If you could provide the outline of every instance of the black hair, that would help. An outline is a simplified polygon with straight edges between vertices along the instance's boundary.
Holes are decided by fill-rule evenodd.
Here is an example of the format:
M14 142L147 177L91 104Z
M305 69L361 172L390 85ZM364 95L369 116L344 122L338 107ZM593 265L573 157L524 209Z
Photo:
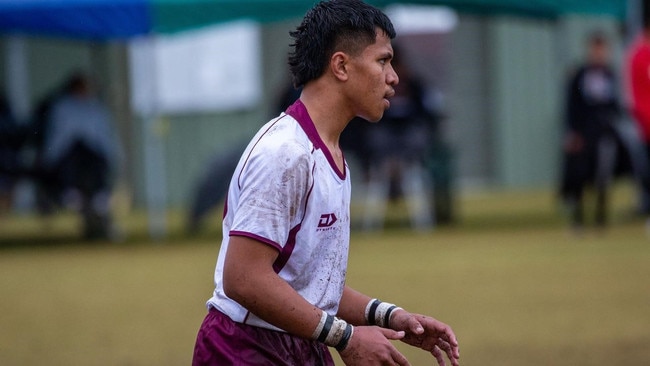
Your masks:
M320 2L307 12L301 24L289 34L294 38L293 50L289 55L288 65L293 78L294 87L298 88L319 77L323 74L330 58L335 52L342 51L355 55L359 53L367 46L374 43L376 39L377 28L381 29L392 40L396 35L393 25L389 18L380 10L359 0L331 0Z

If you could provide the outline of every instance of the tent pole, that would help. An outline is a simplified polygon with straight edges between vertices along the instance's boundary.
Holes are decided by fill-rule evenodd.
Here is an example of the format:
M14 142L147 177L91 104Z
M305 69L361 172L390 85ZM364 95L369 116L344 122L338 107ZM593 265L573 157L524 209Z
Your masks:
M625 39L627 45L631 44L638 35L641 30L642 26L642 12L643 0L628 0L626 6L627 4L626 25L626 41Z
M162 239L167 235L166 202L167 187L166 182L166 175L163 140L164 136L160 123L160 114L156 94L157 87L156 83L158 71L155 54L155 39L153 35L146 38L146 51L150 66L147 70L144 80L148 86L149 104L147 112L143 114L141 121L144 150L145 191L148 221L148 227L150 236L155 239Z
M148 227L150 236L155 239L164 239L167 233L166 204L166 179L162 137L158 132L159 118L155 115L149 115L142 119L142 132L144 140L144 152L146 203L147 207Z
M5 75L7 82L7 94L8 102L14 115L18 121L25 122L29 115L30 108L28 62L27 47L25 37L14 35L8 37L8 41L6 45L6 62Z

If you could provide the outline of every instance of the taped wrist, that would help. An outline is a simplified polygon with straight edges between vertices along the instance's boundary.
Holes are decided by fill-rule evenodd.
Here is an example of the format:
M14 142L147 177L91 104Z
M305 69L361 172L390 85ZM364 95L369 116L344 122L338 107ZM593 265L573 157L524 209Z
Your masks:
M339 351L344 350L347 346L351 337L352 337L354 331L354 327L343 320L328 314L323 310L320 322L312 334L312 339L325 343L327 346L334 347Z
M391 316L395 310L403 308L398 307L394 304L383 302L377 299L371 299L367 305L365 311L365 316L366 320L369 325L376 325L385 328L389 328L390 320Z

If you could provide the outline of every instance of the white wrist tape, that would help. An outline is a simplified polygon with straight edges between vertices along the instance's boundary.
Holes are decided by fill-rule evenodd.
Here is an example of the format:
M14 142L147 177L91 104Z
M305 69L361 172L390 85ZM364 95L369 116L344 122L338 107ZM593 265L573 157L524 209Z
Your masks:
M376 325L384 328L388 328L390 324L390 320L392 315L394 311L398 309L403 309L393 304L381 301L377 299L371 299L367 305L365 311L365 316L366 320L369 325Z
M331 347L335 347L338 351L342 351L347 345L353 334L354 329L352 325L343 320L330 315L323 311L320 322L319 323L312 334L312 339L322 342Z

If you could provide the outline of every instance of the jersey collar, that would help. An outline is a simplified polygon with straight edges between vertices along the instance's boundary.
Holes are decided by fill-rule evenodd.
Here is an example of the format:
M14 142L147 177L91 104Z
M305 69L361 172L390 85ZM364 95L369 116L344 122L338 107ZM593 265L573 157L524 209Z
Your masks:
M314 148L322 150L331 167L340 179L344 180L346 177L346 171L341 172L337 166L333 158L331 153L320 137L310 116L305 106L299 98L292 105L287 108L286 113L296 120L306 134L314 146ZM344 163L345 165L345 158Z

